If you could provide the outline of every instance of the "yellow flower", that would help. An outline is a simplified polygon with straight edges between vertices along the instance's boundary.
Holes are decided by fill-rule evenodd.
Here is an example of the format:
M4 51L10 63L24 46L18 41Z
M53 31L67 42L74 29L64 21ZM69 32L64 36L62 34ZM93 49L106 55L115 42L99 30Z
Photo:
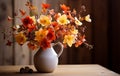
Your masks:
M63 43L67 43L70 48L75 41L75 39L74 35L65 35Z
M27 39L25 35L24 36L23 32L21 32L15 35L16 42L19 42L17 43L21 45L25 43Z
M69 22L69 20L68 20L66 15L65 14L61 16L57 19L58 24L63 25L70 23Z
M42 14L38 20L37 19L38 23L39 23L43 26L47 26L51 24L51 18L47 16L43 15Z
M48 30L44 29L39 29L39 30L35 32L35 40L39 42L44 38L45 38L46 34L47 36Z
M76 35L77 33L78 35L78 30L77 29L73 29L72 28L71 33Z
M75 24L81 26L82 25L82 21L81 23L77 18L76 16L75 18Z
M91 22L90 16L89 13L86 17L85 15L85 21L90 22Z

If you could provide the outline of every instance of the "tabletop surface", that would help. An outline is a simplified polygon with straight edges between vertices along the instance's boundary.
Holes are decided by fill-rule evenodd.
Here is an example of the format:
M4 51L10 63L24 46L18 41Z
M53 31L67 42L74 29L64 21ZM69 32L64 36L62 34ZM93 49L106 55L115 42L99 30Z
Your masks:
M23 65L9 66L0 66L0 76L120 76L120 74L118 74L101 66L96 64L92 65L93 64L87 64L81 65L82 64L78 65L58 65L58 67L53 71L55 72L49 73L37 73L36 70L33 65ZM32 73L22 73L24 74L19 73L19 71L21 67L24 67L27 66L33 69L34 72Z

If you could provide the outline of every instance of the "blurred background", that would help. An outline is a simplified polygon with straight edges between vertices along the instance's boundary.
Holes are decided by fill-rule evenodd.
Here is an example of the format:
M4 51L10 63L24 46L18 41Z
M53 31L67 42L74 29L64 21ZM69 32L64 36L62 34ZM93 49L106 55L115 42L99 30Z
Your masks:
M87 25L86 36L87 42L93 45L94 49L90 50L87 48L83 47L75 48L76 47L69 48L65 48L63 53L62 54L59 59L59 64L99 64L105 67L118 73L120 73L120 29L120 9L119 4L120 6L120 0L30 0L34 5L38 7L39 11L41 8L40 4L41 5L44 2L51 4L51 8L53 8L58 11L59 11L59 5L61 4L65 4L71 7L71 9L76 9L78 12L80 9L81 5L85 5L86 7L86 14L90 13L89 14L91 15L92 23L85 23L86 27ZM28 14L29 12L29 10L25 8L25 4L27 0L0 0L0 65L16 65L33 64L33 61L32 61L35 51L29 51L25 43L22 47L15 43L10 46L6 46L6 43L8 38L13 41L14 41L13 36L9 36L9 34L11 31L9 28L13 25L17 23L19 23L20 22L16 19L12 22L8 22L7 19L8 16L14 17L14 12L16 12L20 9L28 10L27 11ZM6 37L5 34L2 32L6 32L7 33Z

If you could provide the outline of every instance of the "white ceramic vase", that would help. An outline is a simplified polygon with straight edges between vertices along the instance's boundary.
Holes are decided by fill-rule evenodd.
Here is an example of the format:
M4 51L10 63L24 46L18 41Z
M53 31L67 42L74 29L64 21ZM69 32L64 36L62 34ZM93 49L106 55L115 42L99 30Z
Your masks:
M39 49L34 56L34 65L38 72L46 73L50 73L54 71L58 64L58 57L62 54L63 50L63 45L59 42L54 44L53 42L51 45L51 47L44 50ZM60 50L58 54L57 54L53 48L54 45L59 45L60 47L60 49L58 50Z

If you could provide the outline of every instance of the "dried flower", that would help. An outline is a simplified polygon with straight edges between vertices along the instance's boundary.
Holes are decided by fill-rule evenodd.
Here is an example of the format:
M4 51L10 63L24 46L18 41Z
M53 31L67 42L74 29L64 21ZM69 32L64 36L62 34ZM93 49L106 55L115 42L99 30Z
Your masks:
M91 22L91 21L89 13L86 17L85 15L85 19L87 22Z
M68 11L70 8L64 4L63 4L61 5L60 6L63 11Z
M64 14L57 19L58 24L63 25L65 25L69 23L69 20L68 20L66 15Z
M49 17L45 15L41 15L39 19L37 20L39 24L41 24L43 26L47 26L51 24L51 18L49 18Z
M66 44L67 43L70 48L75 41L75 39L74 35L66 35L65 34L63 43Z
M72 12L69 7L64 4L61 4L60 7L62 11L61 13L55 12L54 9L49 9L50 5L51 4L44 3L42 4L42 8L39 16L36 12L32 12L33 11L37 10L36 6L34 6L29 2L28 1L25 5L28 7L32 13L32 17L31 15L26 15L26 11L19 9L19 13L21 13L21 16L19 18L20 19L22 23L20 25L16 24L12 29L14 29L15 39L18 44L22 45L27 42L29 43L27 44L30 49L34 50L40 47L40 48L45 49L49 47L51 43L60 41L66 48L67 44L69 47L72 47L74 44L76 48L77 47L85 43L88 48L90 46L84 41L86 41L85 36L84 29L85 31L85 26L82 21L92 22L91 21L90 16L89 14L83 17L80 15L77 16L77 12L74 8ZM8 16L8 20L10 21L14 19ZM8 40L7 45L11 45L11 41L9 41ZM18 18L18 16L16 17Z
M21 45L25 43L27 39L25 35L24 36L23 32L21 32L15 35L16 42L19 42L17 43Z

